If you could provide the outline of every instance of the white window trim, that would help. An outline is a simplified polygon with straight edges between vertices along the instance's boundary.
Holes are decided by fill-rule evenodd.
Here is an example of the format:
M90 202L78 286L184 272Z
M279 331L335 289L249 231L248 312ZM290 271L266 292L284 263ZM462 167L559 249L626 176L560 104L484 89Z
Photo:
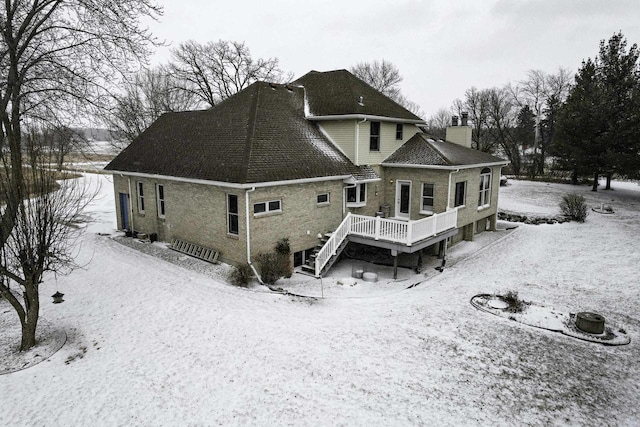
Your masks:
M480 184L479 197L478 210L482 210L490 207L491 203L491 180L492 174L490 169L489 172L483 173L480 174ZM483 186L485 181L487 185L485 189Z
M454 192L454 203L453 203L455 208L462 208L466 207L467 189L467 181L460 181L455 183ZM463 203L460 205L456 206L456 198L457 200L456 193L456 188L459 183L463 183L464 192L463 197Z
M239 228L240 222L239 224L239 198L236 194L228 193L226 198L227 200L227 235L232 236L239 236ZM231 222L229 219L231 215L237 217L237 229L236 233L231 231ZM236 209L238 212L230 212L230 202L229 200L231 196L236 197Z
M434 213L435 195L435 184L433 183L424 183L423 181L421 188L420 210L420 214L431 215ZM432 209L430 210L425 210L423 209L424 205L424 198L425 200L424 191L425 185L432 185L433 187L433 196L430 196L430 197L432 201Z
M156 184L156 195L157 209L158 217L161 218L165 218L166 216L166 201L164 193L164 185L162 184ZM163 191L163 196L161 199L160 194L160 187L162 187ZM162 206L164 203L164 214L162 211Z
M145 196L144 195L144 189L143 182L139 181L136 181L136 189L137 201L138 213L141 214L145 214L144 203ZM142 189L142 193L141 195L141 191Z
M260 202L256 202L253 204L254 216L255 217L265 216L278 213L282 213L282 200L280 199L274 199ZM265 206L265 211L257 213L255 211L255 206L260 204L264 204ZM269 204L274 202L278 202L279 206L279 209L270 210Z
M367 183L362 183L360 184L356 184L355 187L346 187L345 192L345 201L347 198L346 193L348 188L356 188L356 202L346 202L346 207L362 207L366 206L367 202ZM361 200L362 188L364 188L364 200Z
M330 193L328 192L323 192L325 193L320 193L316 194L316 202L317 206L326 206L330 204ZM323 202L319 202L318 199L321 195L322 196L325 195L327 196L327 201Z

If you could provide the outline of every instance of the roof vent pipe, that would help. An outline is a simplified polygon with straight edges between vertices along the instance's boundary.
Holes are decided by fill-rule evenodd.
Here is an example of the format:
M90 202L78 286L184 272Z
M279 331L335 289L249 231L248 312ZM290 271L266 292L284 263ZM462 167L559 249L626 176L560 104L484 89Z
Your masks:
M359 99L358 103L360 106L364 106L363 100L363 96L360 96Z
M458 126L458 116L454 115L453 117L452 115L452 126Z
M461 122L461 126L467 126L468 124L468 112L462 112Z

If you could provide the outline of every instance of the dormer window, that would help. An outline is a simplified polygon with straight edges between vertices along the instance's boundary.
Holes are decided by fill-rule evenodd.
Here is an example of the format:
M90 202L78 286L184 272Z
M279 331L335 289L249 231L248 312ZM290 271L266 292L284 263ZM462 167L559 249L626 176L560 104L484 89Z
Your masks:
M380 151L380 122L372 121L370 124L370 151Z

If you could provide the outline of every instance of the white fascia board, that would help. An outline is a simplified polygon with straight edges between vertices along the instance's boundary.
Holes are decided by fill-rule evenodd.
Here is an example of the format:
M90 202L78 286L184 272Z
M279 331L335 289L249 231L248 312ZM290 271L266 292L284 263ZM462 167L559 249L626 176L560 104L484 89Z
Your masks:
M313 121L320 121L343 120L362 120L366 119L370 121L395 122L407 123L416 124L425 124L427 123L423 120L396 118L391 117L370 115L360 114L348 114L344 115L315 116L307 116L306 119Z
M246 189L266 187L271 187L285 185L291 185L348 179L352 175L347 175L320 177L290 180L268 182L252 183L243 184L187 178L178 177L155 174L110 170L106 170L105 172L115 175L140 177L171 181L197 184L214 186L237 189Z
M440 170L448 170L446 171L468 169L483 167L504 166L511 162L506 161L501 162L485 163L466 165L449 166L435 165L429 165L407 164L400 164L382 163L381 165L384 167L409 168L427 169Z

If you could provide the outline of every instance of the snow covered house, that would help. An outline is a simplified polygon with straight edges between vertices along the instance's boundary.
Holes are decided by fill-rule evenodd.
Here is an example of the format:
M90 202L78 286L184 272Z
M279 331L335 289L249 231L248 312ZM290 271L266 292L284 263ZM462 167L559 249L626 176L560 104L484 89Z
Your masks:
M294 265L304 267L318 277L326 271L349 240L390 250L392 255L426 249L442 252L446 245L463 239L472 240L477 232L495 228L500 172L506 161L470 148L472 132L465 119L447 130L447 141L433 140L418 128L424 121L345 70L325 72L312 71L288 85L257 82L209 110L164 114L114 159L105 169L113 174L118 228L158 235L160 240L171 241L175 239L219 251L221 260L234 264L249 262L259 253L270 251L279 239L288 238L292 249Z

